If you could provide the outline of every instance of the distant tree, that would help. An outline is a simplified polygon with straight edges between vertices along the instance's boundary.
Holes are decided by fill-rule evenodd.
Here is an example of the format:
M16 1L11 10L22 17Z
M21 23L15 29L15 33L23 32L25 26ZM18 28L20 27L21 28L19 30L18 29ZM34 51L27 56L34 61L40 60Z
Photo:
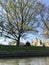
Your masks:
M6 25L3 25L2 28L2 36L7 37L11 39L16 40L17 44L17 46L19 46L20 40L20 38L25 36L26 34L31 33L37 33L38 31L37 32L37 27L39 27L39 22L37 18L37 17L39 14L42 7L42 6L43 5L36 0L0 0L0 3L5 12L4 15L2 15L6 21ZM4 27L3 28L3 26L4 26Z
M43 44L41 40L40 41L40 45L42 45Z
M45 44L43 44L43 47L45 47Z
M27 41L25 46L31 46L30 42Z

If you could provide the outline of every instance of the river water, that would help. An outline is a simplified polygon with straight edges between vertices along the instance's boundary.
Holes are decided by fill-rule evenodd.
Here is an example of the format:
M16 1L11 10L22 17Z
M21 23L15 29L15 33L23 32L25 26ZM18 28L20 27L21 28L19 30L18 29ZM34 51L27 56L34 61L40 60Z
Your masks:
M31 58L22 58L10 59L0 59L0 65L49 65L49 57L33 57Z

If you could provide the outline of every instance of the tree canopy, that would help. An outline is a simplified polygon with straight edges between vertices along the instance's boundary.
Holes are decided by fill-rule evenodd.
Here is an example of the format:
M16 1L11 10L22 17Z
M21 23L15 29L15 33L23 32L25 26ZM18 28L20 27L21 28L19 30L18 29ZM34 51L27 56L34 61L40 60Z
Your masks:
M2 18L0 21L3 22L1 27L1 24L0 27L1 34L4 38L4 36L12 39L17 41L17 45L19 45L20 39L20 37L24 37L26 34L31 33L37 33L38 32L37 27L39 27L39 24L40 22L37 17L39 14L43 6L40 2L37 1L39 0L30 0L32 1L28 0L6 0L2 1L4 0L0 0L1 7L3 8L5 12L4 11L4 15L1 15L1 19ZM4 21L3 19L4 17Z

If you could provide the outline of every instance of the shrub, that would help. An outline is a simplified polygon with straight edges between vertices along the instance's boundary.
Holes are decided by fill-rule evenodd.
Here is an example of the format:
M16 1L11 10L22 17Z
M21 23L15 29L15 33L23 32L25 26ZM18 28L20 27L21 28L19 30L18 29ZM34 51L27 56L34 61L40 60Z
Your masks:
M25 46L32 46L29 44L31 43L27 41Z

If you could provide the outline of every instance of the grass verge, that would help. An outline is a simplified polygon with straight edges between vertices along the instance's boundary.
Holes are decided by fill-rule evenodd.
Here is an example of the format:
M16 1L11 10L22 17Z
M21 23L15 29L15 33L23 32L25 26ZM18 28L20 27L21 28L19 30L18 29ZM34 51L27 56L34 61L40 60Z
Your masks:
M49 52L49 47L41 47L29 46L16 46L4 45L0 45L0 52Z

